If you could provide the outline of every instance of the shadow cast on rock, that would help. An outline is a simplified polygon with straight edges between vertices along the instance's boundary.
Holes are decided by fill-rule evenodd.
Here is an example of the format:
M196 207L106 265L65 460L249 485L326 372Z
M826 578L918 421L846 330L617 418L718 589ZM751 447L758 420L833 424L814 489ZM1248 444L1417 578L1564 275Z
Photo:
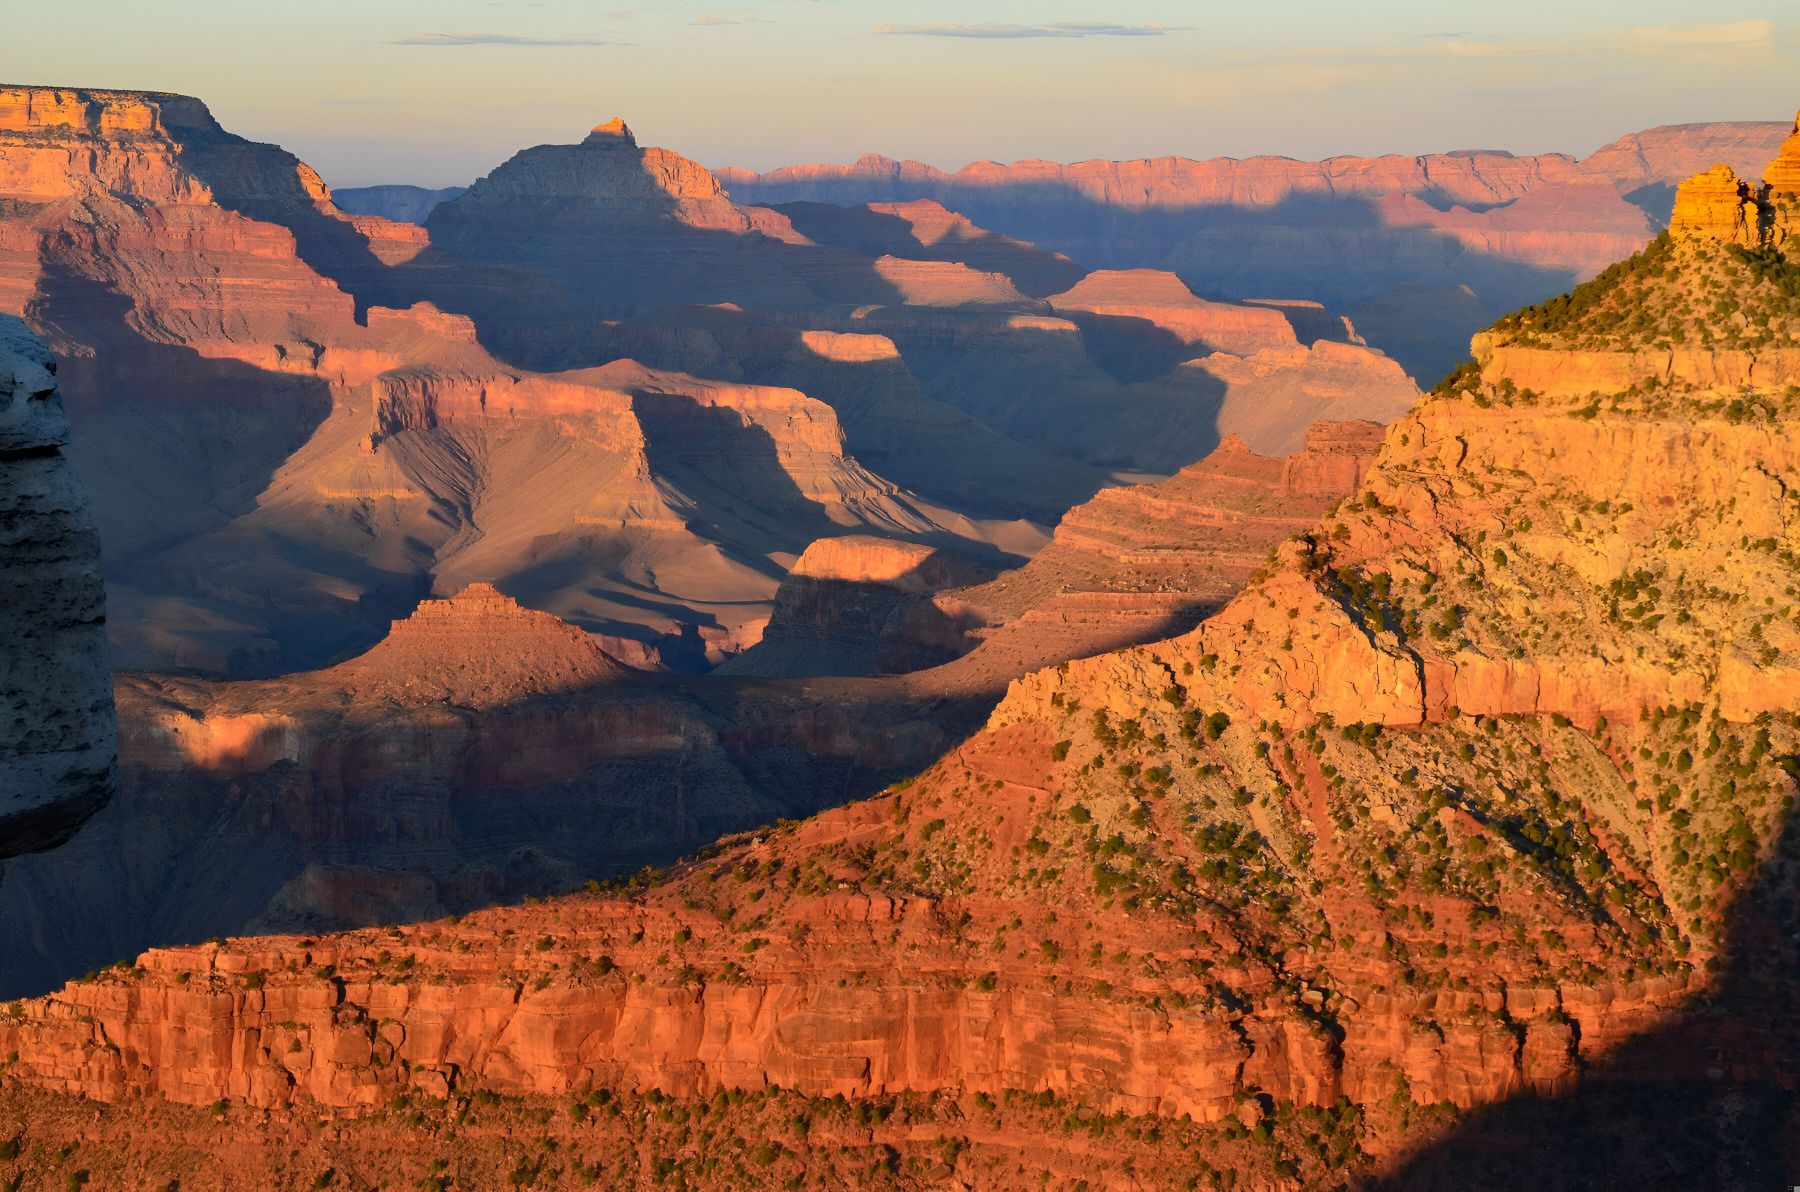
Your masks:
M1769 857L1730 909L1728 942L1710 984L1664 1025L1588 1063L1572 1096L1515 1099L1474 1111L1455 1129L1368 1186L1371 1192L1447 1192L1464 1189L1531 1189L1560 1192L1595 1189L1752 1190L1791 1187L1800 1172L1800 1101L1794 1096L1800 1065L1800 819L1791 813Z

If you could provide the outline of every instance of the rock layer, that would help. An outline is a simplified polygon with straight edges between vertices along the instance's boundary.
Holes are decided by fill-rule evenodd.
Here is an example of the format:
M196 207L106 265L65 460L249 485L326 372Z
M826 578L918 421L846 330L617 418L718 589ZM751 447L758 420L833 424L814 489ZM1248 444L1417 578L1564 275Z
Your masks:
M1160 637L1197 622L1236 592L1279 542L1309 527L1332 502L1354 492L1380 443L1383 427L1374 422L1322 422L1307 429L1303 448L1285 459L1259 455L1231 436L1206 458L1162 482L1108 488L1066 514L1045 546L1025 565L985 582L972 582L923 547L885 548L858 540L827 539L810 546L784 582L764 641L723 669L738 675L859 674L921 671L919 682L954 691L988 690L1030 670Z

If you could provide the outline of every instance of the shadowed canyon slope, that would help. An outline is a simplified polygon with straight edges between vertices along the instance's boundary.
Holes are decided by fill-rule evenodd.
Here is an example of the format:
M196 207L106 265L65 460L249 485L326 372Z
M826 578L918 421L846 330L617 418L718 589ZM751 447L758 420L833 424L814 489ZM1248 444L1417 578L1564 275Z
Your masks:
M1259 451L1287 452L1317 417L1394 418L1417 392L1398 366L1310 308L1199 303L1167 275L1143 274L1099 310L1058 311L1056 295L1085 293L1079 266L925 202L787 213L733 203L709 172L667 150L641 148L617 120L575 144L525 149L416 226L342 211L303 162L223 131L197 99L144 93L11 86L0 90L0 309L22 315L57 351L77 443L72 459L92 490L112 595L111 641L121 664L252 675L322 664L367 647L420 597L483 581L600 634L627 662L701 670L755 642L787 567L819 536L857 533L968 552L993 567L1031 554L1061 514L1128 471L1174 472L1236 432Z
M1768 173L1747 245L1706 179L1681 189L1669 234L1570 294L1508 316L1476 341L1476 358L1388 429L1374 462L1333 465L1355 491L1277 553L1226 606L1188 633L1038 671L1015 682L982 731L879 797L708 849L666 874L601 891L412 927L161 949L0 1015L6 1112L51 1124L34 1156L85 1127L71 1093L123 1105L117 1116L197 1128L178 1106L225 1100L218 1130L272 1163L259 1108L322 1159L321 1109L361 1114L368 1126L338 1134L338 1161L365 1171L397 1137L456 1154L472 1124L457 1180L516 1161L530 1178L807 1180L807 1157L900 1186L1086 1180L1097 1186L1333 1187L1366 1178L1440 1187L1588 1187L1624 1173L1635 1185L1725 1188L1778 1186L1800 1130L1792 1114L1794 807L1800 763L1796 417L1800 417L1800 280L1786 252L1800 206L1800 130ZM1557 1146L1514 1130L1549 1115L1533 1099L1569 1106ZM504 1148L495 1132L536 1113L541 1141ZM665 1112L707 1124L672 1143L651 1122ZM105 1139L84 1153L94 1163L138 1162ZM1644 1110L1608 1121L1587 1109L1610 1101ZM196 1146L169 1146L167 1164L196 1163Z

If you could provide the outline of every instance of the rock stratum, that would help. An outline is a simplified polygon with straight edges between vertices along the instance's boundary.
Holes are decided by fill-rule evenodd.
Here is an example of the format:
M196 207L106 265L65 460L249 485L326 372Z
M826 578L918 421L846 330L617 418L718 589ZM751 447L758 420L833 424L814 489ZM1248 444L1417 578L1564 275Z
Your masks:
M358 1114L373 1124L331 1136L347 1168L386 1172L379 1148L401 1137L447 1153L457 1181L514 1161L528 1174L722 1182L852 1176L906 1186L1016 1182L1307 1187L1378 1178L1407 1187L1589 1187L1600 1181L1750 1188L1778 1181L1800 1135L1789 1095L1800 962L1791 932L1799 697L1792 612L1800 575L1793 539L1796 265L1714 236L1672 235L1561 299L1511 315L1482 336L1477 357L1389 429L1373 462L1333 462L1319 480L1355 490L1274 556L1222 610L1180 636L1041 670L1014 683L981 732L879 797L717 846L629 887L402 928L160 949L0 1016L8 1112L50 1122L93 1120L71 1094L194 1128L177 1106L214 1103L225 1137L259 1139L265 1110L316 1158L327 1153L320 1112ZM1540 390L1520 383L1511 352L1531 352L1546 375L1620 377L1626 386ZM505 1144L504 1123L559 1112L572 1124ZM654 1124L683 1114L708 1126L674 1141ZM200 1165L194 1144L164 1143L158 1163ZM1669 352L1715 355L1715 368L1668 369ZM45 1158L76 1127L52 1125L31 1154ZM87 1160L117 1164L120 1144L102 1140Z
M104 634L105 608L98 542L86 495L61 451L70 439L49 353L18 320L0 314L0 633L8 643L0 667L0 860L61 845L112 796L116 785L116 729Z

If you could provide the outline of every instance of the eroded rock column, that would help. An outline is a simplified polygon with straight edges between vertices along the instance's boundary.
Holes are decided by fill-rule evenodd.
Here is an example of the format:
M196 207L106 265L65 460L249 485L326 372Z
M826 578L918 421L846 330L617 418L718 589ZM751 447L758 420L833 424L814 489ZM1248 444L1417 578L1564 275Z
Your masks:
M57 391L52 356L16 317L0 315L0 859L53 847L67 840L114 792L116 755L115 714L106 657L104 603L98 540L86 493L61 451L70 431Z

